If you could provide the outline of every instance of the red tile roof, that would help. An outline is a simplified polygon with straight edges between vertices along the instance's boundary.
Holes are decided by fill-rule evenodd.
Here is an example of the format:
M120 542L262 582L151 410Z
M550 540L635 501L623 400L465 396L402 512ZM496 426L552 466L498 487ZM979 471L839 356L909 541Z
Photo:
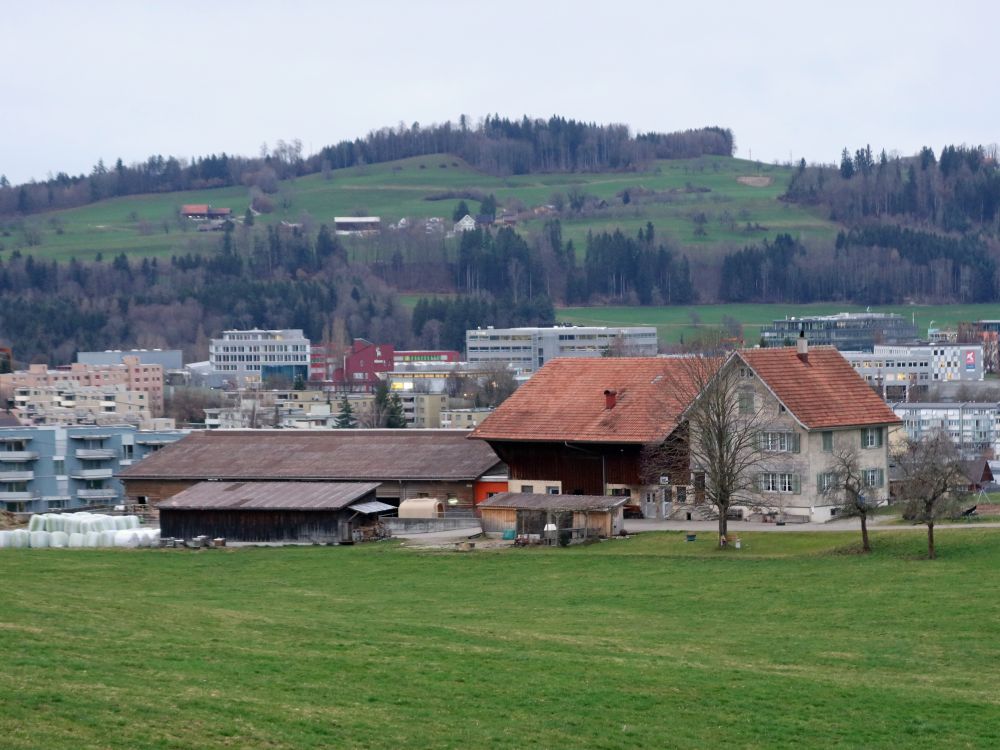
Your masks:
M209 208L209 204L186 204L181 206L181 210L180 211L181 215L199 215L203 214L207 215Z
M753 370L793 415L808 429L822 429L854 426L896 424L901 421L834 347L811 347L805 359L801 359L794 347L745 350L737 353Z
M469 435L473 438L503 441L634 443L644 443L665 438L676 427L679 416L692 396L691 369L683 360L671 358L622 358L576 359L565 358L549 361ZM606 408L605 390L616 391L614 407Z

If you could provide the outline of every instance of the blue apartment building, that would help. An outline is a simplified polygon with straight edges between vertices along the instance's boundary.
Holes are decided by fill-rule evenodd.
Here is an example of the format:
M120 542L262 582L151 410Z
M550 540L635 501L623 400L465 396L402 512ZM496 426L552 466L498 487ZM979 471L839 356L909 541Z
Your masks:
M185 436L188 430L141 431L131 426L53 426L44 426L0 428L0 509L18 513L31 513L119 504L124 502L124 487L116 477L120 468L139 462L146 456Z

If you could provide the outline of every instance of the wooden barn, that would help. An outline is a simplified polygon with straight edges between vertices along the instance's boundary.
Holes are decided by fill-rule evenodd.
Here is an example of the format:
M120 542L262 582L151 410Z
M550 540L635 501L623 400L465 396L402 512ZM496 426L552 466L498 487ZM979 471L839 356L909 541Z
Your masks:
M395 506L410 498L438 498L450 507L472 508L477 480L505 469L493 450L481 441L466 441L467 431L431 429L394 429L282 430L217 430L193 432L123 471L119 475L130 503L155 505L198 483L209 480L255 482L377 482L377 499Z
M510 492L626 496L631 510L640 511L647 517L663 517L672 502L684 502L690 477L686 451L686 427L681 417L696 390L691 383L691 367L678 358L645 358L556 359L548 362L469 435L473 439L486 440L508 467ZM644 448L659 444L676 445L674 464L652 476L644 463Z
M188 539L203 535L228 541L265 542L349 543L372 535L379 513L394 511L393 507L375 500L376 483L214 482L202 482L159 504L161 536Z
M479 504L482 528L486 533L499 533L512 530L520 537L555 540L561 532L569 532L572 540L599 537L609 537L621 533L623 526L623 508L628 498L622 496L560 495L519 493L501 493L485 500Z

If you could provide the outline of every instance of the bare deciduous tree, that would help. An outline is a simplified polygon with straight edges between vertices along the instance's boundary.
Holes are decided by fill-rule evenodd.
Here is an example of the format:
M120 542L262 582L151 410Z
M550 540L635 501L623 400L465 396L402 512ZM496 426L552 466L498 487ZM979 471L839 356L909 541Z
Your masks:
M928 558L935 559L934 525L937 521L954 513L961 498L967 491L969 482L964 470L957 448L947 434L939 431L921 440L908 440L895 457L901 476L901 491L904 504L904 517L927 526L928 534Z
M871 547L867 524L869 515L873 513L878 501L867 494L866 469L862 468L858 451L852 447L842 447L833 452L831 469L827 472L827 483L823 491L839 507L841 516L855 516L860 519L862 536L862 545L864 553L871 553Z

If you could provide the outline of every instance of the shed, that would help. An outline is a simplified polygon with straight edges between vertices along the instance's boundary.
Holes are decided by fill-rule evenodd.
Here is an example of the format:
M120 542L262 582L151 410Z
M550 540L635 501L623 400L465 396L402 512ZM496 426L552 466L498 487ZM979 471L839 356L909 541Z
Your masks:
M485 532L497 533L513 529L518 535L545 537L547 526L556 531L570 531L573 539L614 536L623 530L623 508L628 499L624 496L574 495L558 495L508 492L492 496L479 504L482 527Z
M395 509L375 500L376 483L291 482L199 482L159 504L161 533L164 537L191 538L202 535L236 541L263 542L280 542L349 543L377 522L377 514Z
M443 518L445 509L444 503L436 498L414 498L403 500L400 505L398 511L398 518L420 518L424 519L437 518Z

